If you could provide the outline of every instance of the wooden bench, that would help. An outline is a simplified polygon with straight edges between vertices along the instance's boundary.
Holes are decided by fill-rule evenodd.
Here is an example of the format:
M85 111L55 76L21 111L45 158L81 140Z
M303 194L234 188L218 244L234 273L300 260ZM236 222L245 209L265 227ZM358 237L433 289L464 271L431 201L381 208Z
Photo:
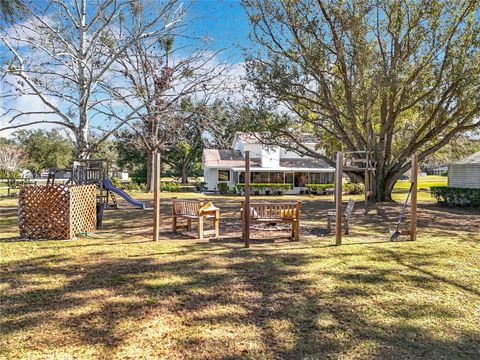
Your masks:
M292 231L291 236L295 241L299 240L300 227L299 224L301 201L285 203L250 203L250 223L271 223L286 222L292 224ZM244 201L241 201L240 216L242 223L242 233L244 233L245 220L244 215Z
M343 225L345 234L349 234L349 221L354 208L355 201L351 199L350 199L346 207L343 218ZM328 233L331 233L332 227L332 222L333 224L336 220L336 211L329 211L327 214L327 227Z
M207 208L202 209L206 203L202 200L187 200L172 198L172 231L176 232L179 229L183 228L189 230L191 229L191 224L192 220L198 221L198 238L203 241L204 235L211 232L204 232L204 219L212 219L214 228L213 233L215 237L219 237L219 231L220 209L212 205ZM184 218L188 221L186 225L178 225L178 218Z

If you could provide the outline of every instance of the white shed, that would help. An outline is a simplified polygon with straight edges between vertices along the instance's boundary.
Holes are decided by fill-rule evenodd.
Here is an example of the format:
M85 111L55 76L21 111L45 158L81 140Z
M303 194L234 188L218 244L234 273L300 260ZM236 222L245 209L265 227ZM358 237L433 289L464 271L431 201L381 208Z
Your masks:
M463 159L453 163L449 165L448 170L448 187L467 188L480 188L480 152L477 152Z

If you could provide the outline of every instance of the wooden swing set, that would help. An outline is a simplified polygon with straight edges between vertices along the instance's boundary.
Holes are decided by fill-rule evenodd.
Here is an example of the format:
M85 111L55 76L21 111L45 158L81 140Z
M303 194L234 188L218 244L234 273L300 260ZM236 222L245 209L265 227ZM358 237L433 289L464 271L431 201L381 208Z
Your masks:
M368 202L373 195L372 186L372 179L375 172L375 162L369 152L365 151L356 151L352 152L337 152L335 176L335 226L335 245L342 245L342 226L344 223L344 217L349 215L342 213L343 179L343 171L358 172L363 172L365 180L365 205L368 205ZM411 241L416 240L417 228L417 191L418 169L418 157L415 153L411 159L412 166L411 175L411 194L410 201L411 213L410 231L403 231L401 235L409 235Z
M327 214L329 229L335 221L335 245L342 245L342 231L345 226L348 233L348 218L353 210L354 202L349 201L345 215L342 209L343 171L363 172L365 177L365 202L366 206L373 195L372 186L372 180L375 170L375 162L368 151L357 151L355 152L338 152L336 158L335 181L335 211ZM250 200L250 152L245 150L245 197L241 204L242 237L246 248L250 247L250 227L252 222L288 222L292 224L292 239L299 241L300 223L300 214L301 202L267 203L252 204ZM411 241L415 241L417 233L417 191L418 169L418 156L413 154L412 158L410 210L411 217L410 230L401 232L402 235L409 235ZM155 158L154 173L154 195L153 218L153 241L159 241L160 201L160 154L157 153ZM218 237L218 225L219 215L217 211L215 222L215 233ZM403 216L403 211L397 225L397 230ZM347 225L345 225L344 220L347 220Z

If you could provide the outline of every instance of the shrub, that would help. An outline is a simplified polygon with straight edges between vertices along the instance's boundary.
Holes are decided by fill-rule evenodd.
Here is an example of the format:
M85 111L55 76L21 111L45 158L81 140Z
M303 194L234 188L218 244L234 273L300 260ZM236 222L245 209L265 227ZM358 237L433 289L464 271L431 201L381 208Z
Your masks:
M306 186L310 192L310 193L319 195L323 195L332 194L334 190L335 184L306 184ZM365 190L363 184L349 183L344 183L342 191L346 194L351 195L363 194Z
M335 184L306 184L306 186L312 195L313 194L324 195L333 193L334 185Z
M229 188L228 184L224 182L219 182L221 183L218 183L217 187L221 195L222 194L228 194Z
M178 183L174 182L162 182L160 183L161 191L166 192L178 192L180 191L180 187Z
M197 181L194 183L195 189L195 191L198 192L202 192L206 190L206 182Z
M459 206L480 207L480 189L468 188L461 188L441 186L435 186L431 188L431 195L441 204L449 206Z
M355 195L364 194L365 190L364 184L348 183L344 183L343 186L343 192L348 195Z
M286 191L291 190L292 186L291 184L285 183L251 183L250 185L251 191L255 194L270 192L274 194L282 194ZM236 186L239 191L244 191L245 185L244 183L238 183Z
M122 188L126 190L133 191L145 191L146 187L146 183L139 183L131 181L132 182L126 182L122 184Z
M20 172L18 171L13 171L1 169L0 172L0 178L20 178Z
M123 187L121 182L120 179L116 178L110 178L111 181L114 186L118 188L123 188L121 189L125 188Z
M147 171L146 167L142 167L138 169L137 169L130 174L132 181L138 184L146 184L147 182Z

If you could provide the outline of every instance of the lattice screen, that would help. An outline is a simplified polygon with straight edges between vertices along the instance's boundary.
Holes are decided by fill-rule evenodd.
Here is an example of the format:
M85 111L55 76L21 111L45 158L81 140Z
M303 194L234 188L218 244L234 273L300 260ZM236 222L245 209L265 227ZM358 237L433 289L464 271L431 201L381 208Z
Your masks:
M70 234L72 238L79 233L94 231L96 227L96 185L90 185L72 186L70 189Z
M20 236L31 238L66 239L72 239L77 233L93 231L96 225L96 185L90 185L70 186L60 185L53 186L24 186L21 188L19 201L19 220Z

